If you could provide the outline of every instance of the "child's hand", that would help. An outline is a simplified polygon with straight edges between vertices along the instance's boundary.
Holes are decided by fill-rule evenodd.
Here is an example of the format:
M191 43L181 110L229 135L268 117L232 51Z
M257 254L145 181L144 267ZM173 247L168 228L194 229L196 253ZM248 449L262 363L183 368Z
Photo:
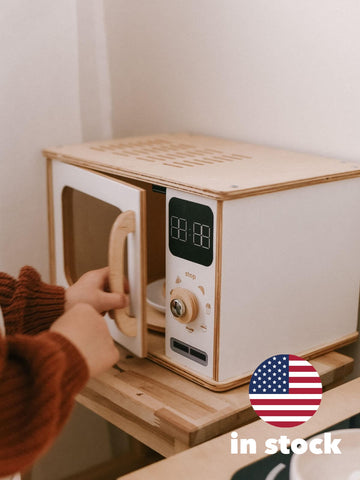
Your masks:
M65 312L66 312L78 303L87 303L94 307L100 314L110 310L123 308L129 304L127 295L122 296L118 294L108 292L108 284L109 268L106 267L101 269L90 271L81 276L80 279L65 291ZM125 291L129 291L127 285L125 285Z
M57 332L70 340L83 356L89 368L89 373L91 377L95 376L105 371L118 361L119 357L119 353L114 344L104 319L91 305L79 303L55 321L51 326L50 331Z

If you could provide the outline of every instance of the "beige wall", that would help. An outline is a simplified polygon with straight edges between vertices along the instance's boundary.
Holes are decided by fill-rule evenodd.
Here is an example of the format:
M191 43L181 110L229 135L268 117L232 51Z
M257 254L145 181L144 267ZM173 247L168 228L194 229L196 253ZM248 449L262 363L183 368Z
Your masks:
M52 2L41 0L30 2L23 0L2 0L0 20L0 72L0 269L16 275L20 267L25 264L35 265L47 279L48 274L45 163L41 156L41 148L47 145L81 141L81 123L79 105L79 86L76 14L73 1Z
M1 5L0 28L1 35L0 116L0 268L15 274L24 263L33 264L47 277L47 229L44 162L39 152L43 146L122 135L184 130L258 142L360 161L360 143L358 139L360 111L360 58L358 54L360 3L356 0L289 1L245 0L132 0L84 0L59 2L14 0L3 0Z
M191 131L250 141L360 161L360 143L358 137L360 122L360 55L360 2L356 0L272 0L104 0L105 16L110 65L113 112L113 127L115 135L122 135L164 131Z
M1 5L0 148L0 267L14 274L24 263L31 263L47 277L47 242L44 164L40 151L42 146L122 135L184 130L252 141L360 161L360 144L358 137L360 110L360 58L358 54L360 3L356 0L325 0L317 1L278 0L272 3L265 0L135 0L66 0L62 2L3 0Z
M95 54L100 55L101 48L94 49L93 24L89 21L89 31L86 23L93 14L91 1L84 10L84 16L78 15L77 6L81 9L81 5L72 0L53 1L45 0L1 0L0 27L0 260L0 270L16 275L23 264L30 264L37 268L46 280L48 275L47 219L45 163L40 151L44 146L83 141L91 135L100 137L109 133L110 113L106 111L106 101L99 102L99 79L91 72ZM112 453L106 423L85 409L77 408L55 446L34 468L33 480L55 480L110 458ZM91 111L82 113L84 103ZM81 32L82 44L78 32Z
M106 36L104 19L103 2L100 0L76 0L77 12L78 38L79 62L79 74L80 88L79 90L83 140L88 141L108 138L112 138L112 132L110 74L109 68Z
M360 125L360 28L360 2L356 0L275 0L61 0L1 0L0 25L0 269L14 274L26 263L34 265L47 278L48 273L45 171L40 151L43 146L133 134L180 131L189 131L251 141L360 161L359 129ZM82 435L105 436L104 426L97 426L86 413L77 416L60 441L60 453L70 462L75 447L71 440ZM109 449L103 441L103 451L95 444L94 458L107 458ZM47 463L54 466L59 456L55 449ZM84 457L80 457L74 468L84 467ZM39 465L38 478L47 478Z

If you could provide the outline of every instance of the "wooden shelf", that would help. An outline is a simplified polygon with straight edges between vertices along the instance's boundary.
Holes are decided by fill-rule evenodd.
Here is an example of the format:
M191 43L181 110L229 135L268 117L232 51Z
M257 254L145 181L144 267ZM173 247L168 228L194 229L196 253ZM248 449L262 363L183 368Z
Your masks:
M180 454L156 463L145 468L122 477L121 480L135 480L139 479L154 480L164 480L170 478L174 480L205 478L209 480L230 480L236 471L265 457L264 448L258 448L256 454L248 455L230 455L230 434L226 434ZM311 420L297 427L287 429L286 434L291 441L297 438L308 438L359 413L360 409L360 377L352 381L326 392L323 398L321 406L316 414ZM278 438L280 434L284 434L280 429L259 420L236 430L239 438L252 438L256 440L258 446L263 446L267 438Z
M212 392L148 360L135 357L119 346L120 360L115 367L95 379L91 379L85 388L77 397L78 402L161 454L167 457L254 421L257 417L249 403L248 384L223 393ZM311 362L320 374L325 389L343 382L345 377L350 373L353 367L353 359L335 351L311 360Z

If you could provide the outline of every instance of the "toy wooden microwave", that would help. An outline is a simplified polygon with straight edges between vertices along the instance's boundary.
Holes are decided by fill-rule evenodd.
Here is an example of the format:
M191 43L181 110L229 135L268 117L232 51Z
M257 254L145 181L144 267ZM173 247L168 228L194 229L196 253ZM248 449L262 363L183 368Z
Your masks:
M360 259L360 164L208 137L186 134L164 134L57 147L44 150L48 165L51 268L53 281L66 286L73 283L86 271L109 264L111 288L121 293L125 274L130 284L130 304L129 309L115 312L115 320L107 318L109 328L114 339L136 355L149 358L211 389L225 390L245 382L258 364L273 354L292 353L309 358L356 340L359 301Z

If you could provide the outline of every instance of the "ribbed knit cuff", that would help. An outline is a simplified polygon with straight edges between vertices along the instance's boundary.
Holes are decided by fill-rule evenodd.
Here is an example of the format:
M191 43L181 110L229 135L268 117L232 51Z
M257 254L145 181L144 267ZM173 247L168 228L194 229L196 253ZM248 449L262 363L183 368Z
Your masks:
M5 352L0 357L0 478L16 471L24 470L49 448L68 418L73 407L75 397L84 386L89 376L87 363L79 351L67 338L55 332L47 331L34 336L17 334L0 339L0 352Z
M35 334L48 329L54 321L64 313L65 291L63 287L47 284L41 281L40 275L31 267L22 267L19 277L19 283L27 289L26 300L24 328L23 333Z

